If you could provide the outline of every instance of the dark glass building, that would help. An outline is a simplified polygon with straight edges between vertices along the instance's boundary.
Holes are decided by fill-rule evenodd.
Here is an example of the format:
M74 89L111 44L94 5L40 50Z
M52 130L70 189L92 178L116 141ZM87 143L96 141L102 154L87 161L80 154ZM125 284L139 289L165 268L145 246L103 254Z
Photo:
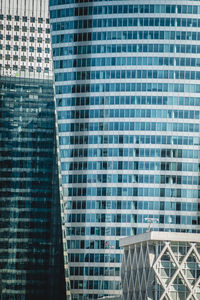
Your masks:
M57 299L65 300L64 266L60 214L60 203L57 159L54 98L53 82L51 70L51 61L48 10L48 1L21 1L5 1L1 2L0 13L0 155L0 300L35 300L45 299L52 300ZM32 7L27 6L32 2Z
M199 1L163 0L86 1L78 0L50 0L50 14L55 81L57 117L62 177L63 199L62 206L65 237L64 243L69 255L70 277L72 299L95 299L104 295L120 295L120 268L122 251L119 246L119 237L146 232L149 221L154 230L189 232L200 233L199 147L200 143L199 111L200 101L200 8Z
M57 174L53 174L56 169L56 153L54 107L52 80L43 80L0 76L0 107L1 113L0 128L1 138L0 151L1 155L0 162L0 216L0 259L1 287L2 299L36 299L36 297L48 295L48 299L50 299L49 281L51 276L55 276L49 272L55 268L52 255L56 255L51 251L60 251L55 248L56 238L61 240L61 235L52 231L51 221L55 218L54 212L58 210L55 206L59 206L58 181ZM56 224L57 228L61 224Z

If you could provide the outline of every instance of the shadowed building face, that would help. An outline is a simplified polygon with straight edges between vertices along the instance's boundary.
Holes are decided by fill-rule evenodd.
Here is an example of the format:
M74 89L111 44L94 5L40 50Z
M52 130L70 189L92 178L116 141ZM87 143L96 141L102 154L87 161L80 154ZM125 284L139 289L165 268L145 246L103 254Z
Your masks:
M0 276L1 300L14 299L24 300L41 299L61 299L65 296L64 285L61 233L58 184L54 104L54 97L51 58L50 43L50 28L48 14L48 0L30 0L8 1L2 0L0 7L0 124Z

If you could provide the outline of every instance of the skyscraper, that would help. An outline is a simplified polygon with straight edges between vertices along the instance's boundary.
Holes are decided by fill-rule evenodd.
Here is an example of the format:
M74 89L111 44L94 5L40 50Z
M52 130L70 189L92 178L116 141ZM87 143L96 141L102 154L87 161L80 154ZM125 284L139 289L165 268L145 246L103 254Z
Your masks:
M55 82L58 130L63 192L62 208L65 238L64 243L69 255L70 276L72 299L95 299L102 295L119 294L120 286L119 270L122 250L119 249L119 237L145 232L150 220L153 230L191 232L199 233L200 228L199 199L199 150L200 60L200 21L199 16L200 10L199 1L137 1L86 1L50 0L50 13Z
M16 1L10 1L2 0L0 4L0 299L5 300L16 299L20 300L53 299L65 299L64 278L60 214L60 207L56 150L55 115L50 38L50 33L48 13L48 1L41 0L29 1L24 0Z

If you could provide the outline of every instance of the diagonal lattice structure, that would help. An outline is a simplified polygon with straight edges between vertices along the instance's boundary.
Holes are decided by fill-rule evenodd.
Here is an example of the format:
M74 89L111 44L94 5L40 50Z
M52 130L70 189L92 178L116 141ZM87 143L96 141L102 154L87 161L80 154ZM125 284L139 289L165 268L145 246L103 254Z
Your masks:
M120 241L120 246L124 246L124 253L121 270L121 274L123 293L123 300L200 300L200 237L198 234L163 232L149 232L144 234L125 238Z

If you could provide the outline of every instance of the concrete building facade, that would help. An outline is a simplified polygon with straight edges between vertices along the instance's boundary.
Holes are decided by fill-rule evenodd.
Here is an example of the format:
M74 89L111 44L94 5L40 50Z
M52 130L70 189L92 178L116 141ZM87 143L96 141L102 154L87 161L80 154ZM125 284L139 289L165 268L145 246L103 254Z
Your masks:
M176 233L148 232L140 235L128 237L120 240L120 244L124 249L124 253L121 270L123 295L122 300L131 300L135 299L142 300L181 300L185 299L189 300L200 299L200 271L199 267L200 261L200 238L198 234Z

